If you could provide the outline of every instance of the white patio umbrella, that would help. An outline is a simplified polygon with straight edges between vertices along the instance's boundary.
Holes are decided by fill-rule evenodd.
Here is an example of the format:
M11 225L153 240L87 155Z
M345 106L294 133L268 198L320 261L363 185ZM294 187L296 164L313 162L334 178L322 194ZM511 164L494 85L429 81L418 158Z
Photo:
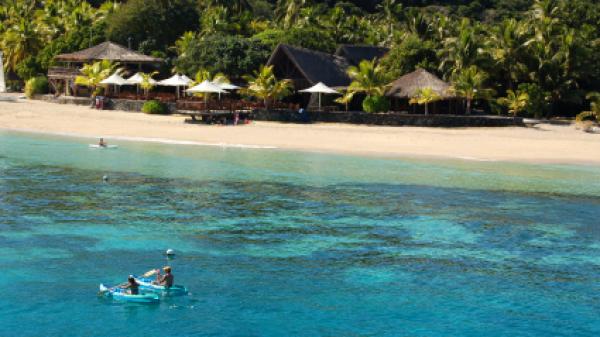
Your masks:
M158 82L159 85L166 86L173 86L177 88L177 98L179 98L179 87L183 87L188 86L191 81L187 77L185 78L180 75L176 74L171 77L167 79Z
M241 87L228 83L216 81L213 81L212 83L217 86L224 90L236 90L241 88ZM220 98L221 92L220 94L219 92L219 100Z
M138 93L139 93L139 87L140 85L143 81L143 77L142 77L140 72L139 72L127 79L126 80L126 84L131 85L136 85ZM150 83L154 85L156 85L158 82L155 80L151 78L150 79Z
M181 78L189 83L193 82L193 80L188 77L184 74L180 75Z
M320 82L315 85L309 88L301 90L299 90L299 92L308 93L318 93L319 95L319 111L321 108L321 94L340 94L339 92L329 87L323 83L321 82Z
M125 79L122 78L119 74L115 72L115 73L100 82L100 84L113 85L115 86L115 89L127 83Z
M219 86L207 80L206 80L201 83L191 88L186 90L187 93L217 93L221 94L222 93L226 93L226 91ZM205 107L207 107L206 102L207 104L207 95L204 95L205 105Z

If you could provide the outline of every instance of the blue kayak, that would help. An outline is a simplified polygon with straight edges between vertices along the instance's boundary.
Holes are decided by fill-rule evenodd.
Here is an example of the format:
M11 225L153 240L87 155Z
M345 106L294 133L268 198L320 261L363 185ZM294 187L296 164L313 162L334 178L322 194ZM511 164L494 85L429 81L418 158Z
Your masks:
M151 278L135 277L136 282L140 285L140 289L146 291L168 295L185 295L188 293L187 289L183 286L179 285L175 285L168 287L161 285L153 284L154 279Z
M100 283L100 292L104 293L104 296L111 297L115 300L124 302L143 303L158 303L160 299L158 295L153 293L141 293L137 295L133 295L128 293L125 289L117 288L111 288L104 285Z

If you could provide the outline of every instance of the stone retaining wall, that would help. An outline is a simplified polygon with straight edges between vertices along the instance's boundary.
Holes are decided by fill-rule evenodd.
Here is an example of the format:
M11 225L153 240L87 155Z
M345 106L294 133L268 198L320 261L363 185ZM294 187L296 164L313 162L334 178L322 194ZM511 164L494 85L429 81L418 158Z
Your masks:
M396 112L384 113L344 112L318 112L312 111L300 114L296 111L286 110L269 111L265 110L256 110L253 115L253 120L289 122L295 123L318 122L324 122L357 124L391 126L416 126L439 127L491 127L514 126L524 126L523 118L517 117L507 117L491 115L473 115L469 116L459 115L429 115L400 113Z
M301 114L292 110L255 110L252 115L252 120L286 122L295 123L324 122L390 126L416 126L439 127L489 127L524 126L523 118L517 117L490 116L476 115L469 116L461 115L429 115L401 113L397 112L385 113L343 112L322 112L312 111ZM110 99L105 108L110 109L134 112L141 112L144 101L119 99ZM62 104L71 104L91 106L91 98L44 95L35 97L45 101ZM177 112L175 103L167 103L169 113Z
M146 101L121 99L113 99L109 98L105 105L105 109L112 110L117 110L131 112L141 112L144 102ZM91 98L82 97L62 96L56 97L52 95L42 95L34 97L37 99L60 104L69 104L91 106ZM166 103L169 113L175 113L177 112L175 103Z

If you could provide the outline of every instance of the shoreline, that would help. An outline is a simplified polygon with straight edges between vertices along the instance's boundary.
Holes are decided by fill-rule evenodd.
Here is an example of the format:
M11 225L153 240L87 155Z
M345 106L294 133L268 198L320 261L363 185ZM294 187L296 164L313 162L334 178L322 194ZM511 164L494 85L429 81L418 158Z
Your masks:
M563 126L543 124L533 128L515 127L492 128L488 127L457 128L405 127L372 126L329 123L303 124L291 124L272 122L253 122L249 125L229 126L185 124L181 115L150 115L112 110L95 110L85 107L19 99L17 102L0 102L0 129L20 132L95 139L103 137L109 141L151 142L177 145L259 149L277 149L308 152L345 154L380 158L449 159L483 162L510 162L534 164L551 164L600 165L600 135L588 134L576 129L573 125Z

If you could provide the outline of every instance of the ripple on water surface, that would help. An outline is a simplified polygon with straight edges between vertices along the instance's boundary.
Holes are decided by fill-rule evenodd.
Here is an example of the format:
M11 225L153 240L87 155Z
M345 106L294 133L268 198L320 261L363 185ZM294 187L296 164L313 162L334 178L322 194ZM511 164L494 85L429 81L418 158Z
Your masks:
M600 276L600 190L598 168L584 167L376 159L268 150L170 146L124 142L118 151L90 151L86 141L0 133L0 267L3 271L0 283L8 291L0 299L0 335L9 336L17 330L21 336L72 335L75 330L86 336L159 335L234 335L267 336L297 335L556 336L592 336L600 334L600 287L597 281ZM120 305L96 297L98 282L121 283L129 273L139 273L166 264L173 265L178 282L190 288L191 296L165 299L159 306ZM167 248L175 248L179 254L169 261L162 253Z

